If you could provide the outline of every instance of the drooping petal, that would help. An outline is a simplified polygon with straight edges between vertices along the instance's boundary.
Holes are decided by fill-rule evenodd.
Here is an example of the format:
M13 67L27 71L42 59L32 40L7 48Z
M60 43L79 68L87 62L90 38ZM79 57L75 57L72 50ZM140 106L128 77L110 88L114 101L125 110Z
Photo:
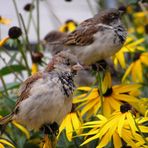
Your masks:
M132 63L127 69L122 79L122 82L125 81L126 77L130 74L132 67L133 69L134 63Z
M31 138L30 137L30 134L28 130L26 128L14 121L12 122L13 124L14 125L26 135L27 139Z
M118 148L122 147L122 143L121 139L117 133L115 132L113 135L113 140L114 148Z
M80 126L81 128L81 123L76 113L76 112L72 113L71 114L72 124L74 129L77 134L80 134L81 133Z
M119 123L118 121L118 126L117 130L120 137L122 137L122 129L124 125L125 115L124 113L120 118Z
M66 123L67 121L66 126L66 135L69 141L73 140L72 139L73 130L71 118L71 117L70 113L67 117L67 119Z
M15 147L12 143L5 139L1 138L0 141L0 143L2 143L13 148L15 148Z

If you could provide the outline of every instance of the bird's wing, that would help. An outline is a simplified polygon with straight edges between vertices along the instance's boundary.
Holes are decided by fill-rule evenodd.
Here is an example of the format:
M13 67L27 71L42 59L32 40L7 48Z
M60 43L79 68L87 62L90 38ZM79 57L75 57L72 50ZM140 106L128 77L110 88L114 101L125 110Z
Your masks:
M36 73L25 80L20 87L18 92L18 96L19 98L16 103L16 107L22 100L24 100L28 98L31 87L34 82L39 79L42 78L43 74L42 72L38 72Z
M99 29L100 28L96 25L91 25L87 26L81 26L77 29L68 35L63 41L64 45L68 46L70 45L81 46L85 46L91 44L94 40L94 35Z

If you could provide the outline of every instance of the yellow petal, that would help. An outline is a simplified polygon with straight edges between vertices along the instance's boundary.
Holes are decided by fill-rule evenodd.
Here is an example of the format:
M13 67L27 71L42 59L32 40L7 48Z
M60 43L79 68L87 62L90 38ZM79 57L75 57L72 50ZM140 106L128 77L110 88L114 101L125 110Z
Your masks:
M119 51L116 55L121 66L121 67L125 69L126 67L125 60L124 53Z
M0 17L0 24L2 24L6 25L10 24L11 20L3 17Z
M134 82L143 82L143 73L142 66L140 60L137 60L134 65L132 71L132 78ZM138 70L137 71L137 69L138 69Z
M70 113L68 117L67 115L67 119L66 123L67 121L66 128L66 135L69 141L73 140L72 139L73 130L71 118L71 117Z
M139 125L138 128L139 126L140 131L144 133L148 133L148 127L146 126Z
M2 143L9 146L13 148L14 148L16 147L7 140L5 139L0 139L0 143Z
M32 75L38 72L38 64L36 63L32 63Z
M137 147L136 146L136 145L134 141L132 139L131 133L129 132L126 131L128 130L123 130L122 134L122 138L126 143L134 148L139 148Z
M148 66L148 53L143 53L140 57L140 59L143 64Z
M71 113L72 124L74 129L77 134L80 134L81 133L80 126L81 128L81 123L76 113Z
M109 117L111 114L111 108L109 102L109 98L105 98L103 104L103 114L105 117Z
M110 134L111 133L107 132L100 141L99 145L95 148L102 148L106 146L111 139Z
M137 128L135 124L135 122L131 113L129 112L126 113L127 120L129 124L133 134L135 134L137 130Z
M81 114L82 116L89 110L98 103L98 98L94 99L96 100L90 101L89 102L82 110Z
M119 110L121 105L121 103L112 97L108 97L109 99L108 98L109 102L109 103L112 109L117 110Z
M118 129L117 130L120 137L122 137L122 129L124 125L125 115L124 113L120 118L119 122L118 123Z
M7 41L9 38L10 37L7 37L3 39L0 41L0 47L4 45Z
M78 90L87 91L89 91L93 88L89 87L78 87Z
M5 148L4 145L3 146L0 142L0 148Z
M26 135L27 139L31 138L30 137L30 134L28 130L26 128L14 121L12 122L13 124L14 125Z
M113 86L113 90L114 94L122 93L126 93L132 91L134 91L140 88L142 86L139 84L130 84L126 85L122 84L124 85L117 85Z
M69 115L68 113L62 122L59 129L59 134L65 129L67 122L66 124L67 118Z
M113 97L117 100L118 100L130 103L131 102L136 102L134 103L138 102L138 99L136 97L127 95L125 94L120 94L118 95L117 93L116 95L112 95L112 97Z
M45 142L43 146L43 148L52 148L51 140L49 139L48 135L44 135L46 136L44 138Z
M132 63L128 68L125 73L122 79L122 82L125 81L126 77L130 74L132 67L133 69L134 63Z
M122 147L122 143L121 139L117 133L115 132L113 135L113 140L114 148L118 148Z
M89 138L83 142L80 146L82 146L90 142L91 141L95 140L95 139L99 138L100 133L96 134L97 135L90 137L92 138Z

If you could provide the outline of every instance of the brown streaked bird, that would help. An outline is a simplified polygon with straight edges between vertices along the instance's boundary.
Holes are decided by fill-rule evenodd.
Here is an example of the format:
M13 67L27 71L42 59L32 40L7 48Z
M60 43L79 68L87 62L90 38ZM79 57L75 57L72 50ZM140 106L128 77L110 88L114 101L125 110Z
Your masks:
M116 9L109 9L104 11L100 12L92 18L86 20L79 25L76 30L70 33L64 38L57 42L53 43L54 44L61 44L68 48L70 52L76 55L82 64L89 65L93 64L100 60L105 59L113 55L120 50L120 49L124 43L127 35L127 32L120 19L121 11Z
M48 65L44 71L40 72L37 73L31 76L26 80L23 83L20 87L18 95L19 95L19 98L12 113L1 119L0 120L0 125L4 126L10 122L14 120L24 125L30 129L32 129L36 130L43 129L46 133L48 129L49 133L56 132L57 131L52 131L52 126L57 125L55 126L60 125L63 119L66 115L68 113L71 111L72 103L72 99L73 93L75 89L74 78L76 72L83 68L78 62L76 57L66 52L60 52L60 53L53 57L53 59Z
M42 42L43 45L48 52L49 50L52 56L53 56L58 53L65 50L65 49L64 45L57 44L53 44L55 45L49 43L53 42L63 39L61 38L65 38L67 35L67 33L62 32L54 30L54 31L49 32L44 38Z

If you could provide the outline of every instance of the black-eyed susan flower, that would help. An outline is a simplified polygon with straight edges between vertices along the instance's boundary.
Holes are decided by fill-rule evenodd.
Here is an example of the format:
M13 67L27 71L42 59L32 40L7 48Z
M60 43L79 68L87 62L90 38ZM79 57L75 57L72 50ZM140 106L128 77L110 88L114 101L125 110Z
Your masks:
M137 40L136 41L132 35L131 37L129 36L126 41L124 45L119 52L117 52L113 57L113 61L116 68L119 63L123 69L124 68L125 69L126 68L125 53L134 52L137 50L142 51L143 51L146 49L142 46L140 45L144 42L144 38L142 38Z
M20 28L15 26L14 26L10 28L8 32L8 37L5 38L0 41L0 47L4 45L8 40L8 39L12 38L10 39L15 39L19 38L22 34L22 32Z
M99 115L97 116L98 120L96 121L92 121L88 122L83 125L83 128L88 129L90 129L90 131L86 133L82 134L82 136L86 136L86 140L80 145L82 146L96 139L98 139L98 143L97 148L102 148L108 145L109 142L113 141L114 148L124 147L126 146L130 146L134 148L143 148L147 146L148 142L146 138L142 133L148 133L148 127L143 124L144 122L148 122L148 118L144 117L140 119L141 118L135 119L135 118L132 113L132 109L130 105L128 104L123 104L120 108L120 110L119 111L115 111L109 118L103 117L105 116Z
M59 28L59 31L62 32L71 32L75 30L77 26L77 23L75 21L70 19L71 20L67 20L64 25Z
M74 131L76 134L80 134L81 132L81 128L80 128L82 124L80 117L78 114L80 113L75 111L70 113L65 117L65 118L61 124L60 128L59 129L59 135L65 128L66 132L66 135L68 140L71 141L72 141Z
M32 74L36 74L34 73L38 72L38 64L41 63L42 57L43 59L43 54L41 52L37 51L33 52L32 53L32 57L31 55L32 61Z
M128 76L131 74L132 80L134 82L143 82L143 65L148 66L148 52L143 52L145 53L135 53L134 61L130 64L125 73L122 79L122 81L126 81L125 80L127 77Z
M109 117L113 111L118 110L119 110L120 106L123 102L126 102L132 105L133 104L135 104L139 102L139 99L136 98L137 95L139 95L139 90L138 90L141 86L137 84L132 84L122 85L124 84L116 85L112 86L111 77L109 72L106 72L104 79L102 83L102 89L103 101L101 101L100 92L100 90L96 87L79 87L78 90L83 92L82 94L77 96L73 99L73 103L77 104L78 102L78 108L81 108L81 114L82 116L87 113L87 115L88 119L91 115L96 115L99 111L102 107L103 109L103 115L107 117Z

